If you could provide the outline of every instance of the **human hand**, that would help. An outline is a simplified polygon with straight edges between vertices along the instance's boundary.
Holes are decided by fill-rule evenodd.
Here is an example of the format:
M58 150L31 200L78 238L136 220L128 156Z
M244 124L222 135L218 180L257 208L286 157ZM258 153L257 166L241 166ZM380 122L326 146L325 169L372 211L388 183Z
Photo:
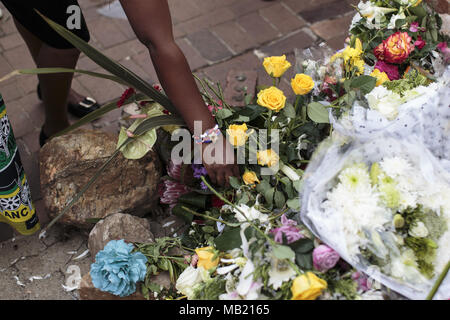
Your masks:
M234 149L228 141L221 136L215 143L205 144L202 145L202 162L208 173L208 175L212 183L221 186L229 186L229 178L232 176L237 177L240 175L238 166L235 160Z

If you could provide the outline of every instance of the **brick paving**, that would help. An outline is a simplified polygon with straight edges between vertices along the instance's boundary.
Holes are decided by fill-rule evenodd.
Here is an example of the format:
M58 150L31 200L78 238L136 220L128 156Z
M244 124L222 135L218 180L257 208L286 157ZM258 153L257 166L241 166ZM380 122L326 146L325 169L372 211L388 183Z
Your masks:
M353 12L351 5L358 2L354 0L280 0L272 1L250 0L168 0L171 10L176 41L186 56L193 71L201 77L206 77L225 86L229 70L253 70L257 72L259 84L270 84L261 66L262 58L266 55L278 55L287 54L290 61L294 63L294 49L302 49L325 41L332 49L340 49L346 36ZM22 159L31 187L34 202L44 223L48 221L43 208L40 189L38 160L39 149L38 138L44 120L43 107L36 95L37 78L33 76L18 76L0 83L0 91L3 96L19 147ZM102 0L79 0L91 33L91 44L152 83L157 82L156 74L145 47L137 40L127 20L110 18L100 15L97 10L106 3ZM17 32L11 17L1 5L3 17L0 21L0 78L18 68L33 68L34 64L22 39ZM82 94L91 96L104 103L119 96L125 88L115 83L100 80L84 75L76 75L72 87ZM89 126L109 131L117 131L120 112L115 112ZM76 68L96 71L102 71L97 65L82 55ZM281 86L289 88L286 80Z

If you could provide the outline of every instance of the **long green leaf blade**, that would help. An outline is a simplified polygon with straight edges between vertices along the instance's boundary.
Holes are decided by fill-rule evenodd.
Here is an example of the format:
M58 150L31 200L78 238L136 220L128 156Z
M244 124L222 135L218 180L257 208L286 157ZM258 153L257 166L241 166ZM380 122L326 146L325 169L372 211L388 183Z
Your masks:
M164 95L150 85L144 80L128 69L120 64L112 60L74 34L58 24L46 17L36 10L39 15L59 34L99 65L112 74L120 78L131 86L153 99L173 114L177 114L178 112L170 100Z
M120 99L115 99L99 108L100 109L95 110L84 117L80 119L67 128L55 134L52 138L66 134L86 124L98 119L106 114L111 111L117 109L117 103ZM148 98L142 94L137 94L133 97L130 97L124 101L123 105L126 105L135 101L136 100L142 100Z
M85 70L65 68L35 68L33 69L21 69L17 71L21 74L30 75L43 74L66 73L80 73L99 78L101 78L113 81L123 85L128 86L128 83L113 75L106 74L89 71Z

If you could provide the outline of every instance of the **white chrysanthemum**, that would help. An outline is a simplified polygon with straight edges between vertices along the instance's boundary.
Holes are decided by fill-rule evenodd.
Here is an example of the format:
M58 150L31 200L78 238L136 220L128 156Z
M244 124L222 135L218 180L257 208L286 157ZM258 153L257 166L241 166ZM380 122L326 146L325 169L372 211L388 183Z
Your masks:
M448 215L449 209L448 211L450 201L449 198L450 191L450 187L443 183L439 183L435 184L426 184L421 193L419 199L420 203L426 208L431 210L439 214L442 213L447 213Z
M413 283L421 283L427 280L421 275L418 269L416 258L414 252L410 249L406 249L400 256L396 257L391 257L391 272L392 276L405 281Z
M340 181L345 188L352 190L363 188L368 188L370 185L370 177L367 168L363 165L354 165L354 166L344 169L339 176Z
M271 265L271 269L269 271L269 280L268 284L273 286L273 289L277 290L281 287L282 283L290 280L296 277L296 273L286 261L282 260L272 257Z
M353 256L359 253L359 247L364 240L361 236L363 233L363 229L368 229L372 230L376 228L380 228L392 218L392 214L385 208L379 205L381 202L379 194L375 192L372 188L359 188L352 190L347 188L340 183L332 191L327 194L328 199L321 205L325 209L326 215L331 214L335 215L337 213L339 216L335 219L339 219L346 242L346 250Z
M412 171L412 167L411 165L406 159L398 157L388 157L390 158L386 158L380 162L380 166L383 171L390 177L394 178L405 175Z

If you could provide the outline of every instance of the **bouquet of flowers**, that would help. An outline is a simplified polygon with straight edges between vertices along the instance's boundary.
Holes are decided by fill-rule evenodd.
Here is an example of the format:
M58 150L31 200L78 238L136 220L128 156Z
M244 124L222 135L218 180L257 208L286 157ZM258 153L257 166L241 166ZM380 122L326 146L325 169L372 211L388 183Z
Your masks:
M416 142L384 136L364 143L355 140L343 146L332 139L323 143L306 172L301 215L302 220L314 234L333 248L348 262L394 290L412 299L423 299L450 259L449 241L450 207L447 195L450 190L450 176L424 146ZM440 288L441 298L448 296L449 284L447 280Z

